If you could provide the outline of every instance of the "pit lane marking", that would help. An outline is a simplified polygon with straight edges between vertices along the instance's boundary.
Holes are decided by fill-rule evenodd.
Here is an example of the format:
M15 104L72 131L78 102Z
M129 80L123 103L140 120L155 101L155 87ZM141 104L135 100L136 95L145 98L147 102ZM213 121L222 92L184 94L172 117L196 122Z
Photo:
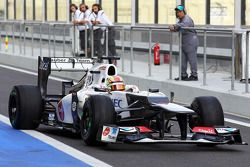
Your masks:
M250 127L250 123L248 123L244 122L231 119L228 118L224 118L225 121L231 123L243 126L248 127Z
M92 166L98 166L107 167L111 167L110 165L89 155L84 153L65 144L50 137L34 130L20 130L23 132L45 143L67 154L79 160ZM9 123L9 118L1 114L0 115L0 121L10 126L11 126L10 121Z
M34 72L23 69L18 68L10 66L0 64L0 67L7 69L12 70L23 73L29 74L35 76L39 75L36 73L38 72ZM57 77L49 76L49 80L50 79L57 81L63 82L68 81L61 78Z

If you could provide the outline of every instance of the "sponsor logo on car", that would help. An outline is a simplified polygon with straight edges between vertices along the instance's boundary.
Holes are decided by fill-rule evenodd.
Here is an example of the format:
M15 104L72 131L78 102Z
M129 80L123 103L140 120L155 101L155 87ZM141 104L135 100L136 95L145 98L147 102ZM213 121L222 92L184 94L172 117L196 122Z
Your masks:
M121 106L122 100L120 99L112 99L113 103L115 108L123 108Z
M76 101L75 103L74 101L72 104L72 111L76 111L77 105Z
M92 64L92 60L91 59L81 58L51 58L51 62L54 63L81 63L88 64Z
M49 64L49 62L44 62L42 61L39 66L40 71L41 70L45 70L45 72L48 68Z
M103 129L101 139L102 141L111 142L116 142L117 137L119 132L119 128L115 127L103 126Z
M214 134L215 136L216 133L214 128L210 127L195 127L192 129L192 132L197 133Z
M237 131L237 129L235 128L215 128L218 133L231 133Z
M120 131L122 132L131 133L137 132L137 129L134 127L120 127Z
M144 126L137 126L137 127L141 133L149 133L154 132L152 130Z
M58 104L58 110L59 116L62 121L64 121L64 111L62 103L62 102L61 100Z
M103 132L102 134L103 136L107 136L110 132L110 128L108 127L106 127Z

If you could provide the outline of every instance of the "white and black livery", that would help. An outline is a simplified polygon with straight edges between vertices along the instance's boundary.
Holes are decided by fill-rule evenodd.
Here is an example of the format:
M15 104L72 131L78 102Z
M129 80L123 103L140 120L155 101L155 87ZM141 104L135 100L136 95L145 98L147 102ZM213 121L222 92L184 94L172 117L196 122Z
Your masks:
M15 129L36 129L41 124L69 130L75 133L80 133L84 142L88 145L97 145L109 143L176 143L181 144L185 143L201 145L236 144L242 145L248 143L243 142L239 130L224 125L224 114L220 102L214 97L208 96L196 97L190 106L184 106L176 104L170 101L168 97L157 89L149 89L149 91L140 91L136 85L125 85L121 79L117 84L124 89L111 89L107 83L111 78L118 78L117 69L113 64L104 64L94 59L76 58L58 58L39 57L38 66L38 84L33 86L27 85L22 85L14 86L10 94L9 101L9 116L11 124ZM66 82L62 82L62 92L59 96L47 93L47 83L51 71L83 71L83 77L78 83L74 84L73 81ZM108 59L118 59L115 57L105 58ZM177 125L178 128L171 128L173 125ZM173 129L177 132L172 133ZM110 83L115 87L114 83Z

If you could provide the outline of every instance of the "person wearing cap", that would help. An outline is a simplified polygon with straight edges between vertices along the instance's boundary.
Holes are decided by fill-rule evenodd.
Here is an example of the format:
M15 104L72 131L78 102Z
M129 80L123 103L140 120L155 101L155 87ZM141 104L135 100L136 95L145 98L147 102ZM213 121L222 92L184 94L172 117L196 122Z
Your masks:
M175 8L176 16L179 20L177 24L169 26L171 32L172 31L182 31L182 57L181 76L181 80L188 81L197 81L198 79L197 66L197 50L199 42L198 41L197 34L195 30L185 30L181 28L184 27L194 27L194 23L191 17L187 15L185 9L183 5L179 5ZM188 61L190 65L191 74L188 78L187 69L187 65ZM179 78L175 78L175 80L179 80Z

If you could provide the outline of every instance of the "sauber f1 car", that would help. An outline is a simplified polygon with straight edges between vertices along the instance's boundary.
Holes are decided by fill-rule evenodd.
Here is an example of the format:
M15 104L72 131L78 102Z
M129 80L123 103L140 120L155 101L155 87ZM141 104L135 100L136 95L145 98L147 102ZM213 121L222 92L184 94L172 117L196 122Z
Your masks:
M97 145L111 143L182 143L202 145L235 144L243 145L248 143L242 141L239 129L225 126L224 121L224 114L220 103L216 97L208 96L196 97L193 101L190 106L183 106L170 101L168 97L157 89L150 89L147 91L140 91L136 85L125 85L122 79L117 73L117 68L112 64L108 64L100 63L101 60L81 58L57 58L39 57L38 64L38 82L36 86L26 85L22 85L14 86L9 97L9 118L12 126L16 129L36 129L41 124L69 130L75 133L80 133L86 145ZM72 81L62 82L62 91L60 95L55 95L47 93L47 83L51 71L83 71L83 76L77 84ZM176 125L176 132L172 133L172 126ZM115 57L111 58L103 57L100 59L119 59Z

